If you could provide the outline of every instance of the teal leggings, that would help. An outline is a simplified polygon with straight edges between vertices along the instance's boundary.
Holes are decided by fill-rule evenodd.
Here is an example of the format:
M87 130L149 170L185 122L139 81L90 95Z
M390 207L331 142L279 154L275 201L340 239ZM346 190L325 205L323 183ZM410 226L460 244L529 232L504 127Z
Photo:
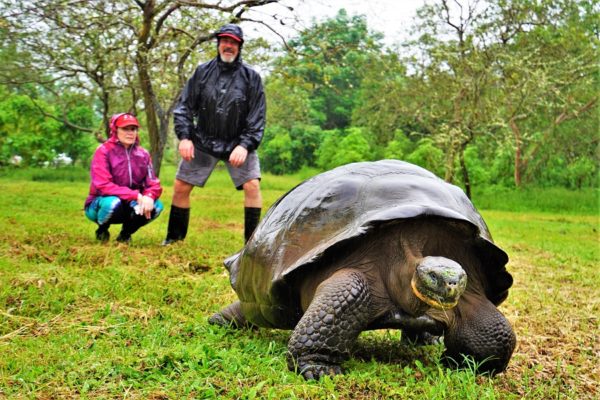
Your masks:
M95 198L89 206L85 208L85 214L87 218L99 225L121 224L129 222L129 220L136 218L133 208L137 205L136 201L129 202L122 200L116 196L103 196ZM149 222L158 217L165 207L160 200L155 200L153 209Z

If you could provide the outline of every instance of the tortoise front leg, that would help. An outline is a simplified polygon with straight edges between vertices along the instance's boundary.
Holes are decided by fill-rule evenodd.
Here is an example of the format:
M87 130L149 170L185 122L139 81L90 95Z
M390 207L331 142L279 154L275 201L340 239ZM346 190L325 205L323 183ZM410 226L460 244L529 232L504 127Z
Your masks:
M456 313L457 317L454 323L450 325L444 337L446 349L443 360L448 366L457 366L461 367L466 364L465 355L470 357L475 361L478 373L490 373L494 374L503 372L506 368L516 345L516 336L511 325L504 315L490 302L486 299L464 296L459 303L460 312Z
M318 379L325 375L333 375L343 373L339 364L348 359L350 350L360 332L364 330L368 324L370 317L369 309L370 299L368 284L362 273L352 270L340 270L320 284L310 305L293 331L288 344L288 367L292 370L296 370L307 379Z

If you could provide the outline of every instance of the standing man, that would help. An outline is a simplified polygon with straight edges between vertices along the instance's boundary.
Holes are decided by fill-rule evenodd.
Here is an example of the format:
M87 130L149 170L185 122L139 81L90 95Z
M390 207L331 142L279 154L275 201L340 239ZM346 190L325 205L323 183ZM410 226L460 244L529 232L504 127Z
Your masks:
M177 171L167 233L162 245L167 245L185 238L188 229L190 210L190 195L194 186L203 187L218 161L224 160L231 178L237 190L244 190L245 224L245 240L247 241L259 222L262 203L260 188L260 167L256 150L262 140L265 124L266 103L260 75L241 60L241 50L244 42L242 29L234 24L226 24L216 32L218 55L210 61L199 66L186 84L174 111L174 128L179 141L179 152L182 158Z

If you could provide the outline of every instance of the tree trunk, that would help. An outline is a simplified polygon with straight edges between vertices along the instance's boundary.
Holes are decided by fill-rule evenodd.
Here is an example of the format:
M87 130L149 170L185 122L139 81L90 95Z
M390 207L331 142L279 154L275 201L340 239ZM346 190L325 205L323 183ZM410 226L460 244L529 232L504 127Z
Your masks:
M454 151L451 149L447 155L446 160L446 166L445 171L444 180L449 183L453 183L454 177Z
M159 107L155 99L151 82L147 69L147 61L145 56L141 54L144 50L140 49L138 53L137 60L138 74L145 107L144 112L146 116L146 127L150 142L150 151L152 158L153 165L156 175L159 177L164 148L164 142L161 142L161 134L159 131L159 118L157 114L157 107Z
M169 122L171 114L170 112L161 115L160 119L160 123L158 133L158 138L160 150L156 155L152 154L153 160L153 164L155 168L156 174L158 176L160 172L162 160L164 155L164 151L168 138Z
M102 126L104 129L105 137L95 137L101 143L105 142L110 136L110 130L109 123L110 125L109 106L109 92L105 88L105 86L101 86L102 92L101 100L102 102Z
M521 186L521 180L522 158L522 140L520 130L516 123L515 117L510 119L509 124L513 133L515 140L515 149L514 172L514 180L516 188Z
M138 77L144 102L144 111L146 118L147 129L150 142L150 150L155 174L159 177L164 148L164 143L161 143L161 136L159 130L159 114L162 114L160 107L153 90L149 69L148 52L151 47L151 28L155 10L155 2L151 0L140 5L143 11L143 22L138 34L138 45L135 60L138 71Z
M464 157L464 151L467 145L466 141L461 148L461 150L459 154L459 159L461 167L462 174L465 190L465 192L468 198L471 199L471 186L470 179L467 166L466 165Z

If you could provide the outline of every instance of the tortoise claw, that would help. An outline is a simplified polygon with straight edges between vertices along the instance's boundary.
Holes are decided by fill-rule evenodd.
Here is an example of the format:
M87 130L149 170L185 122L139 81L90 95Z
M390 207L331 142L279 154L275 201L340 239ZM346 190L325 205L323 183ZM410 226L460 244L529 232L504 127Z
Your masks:
M301 362L298 367L299 367L299 374L303 376L307 380L319 380L325 376L330 376L332 377L343 373L342 369L339 365L335 364L330 364L320 363L322 364L303 363Z
M421 346L434 345L439 345L443 344L443 336L433 335L427 332L421 332L403 331L402 334L401 341L411 345Z
M226 320L220 312L218 312L209 317L208 319L208 323L212 325L216 325L224 327L228 327L232 324L231 321Z

